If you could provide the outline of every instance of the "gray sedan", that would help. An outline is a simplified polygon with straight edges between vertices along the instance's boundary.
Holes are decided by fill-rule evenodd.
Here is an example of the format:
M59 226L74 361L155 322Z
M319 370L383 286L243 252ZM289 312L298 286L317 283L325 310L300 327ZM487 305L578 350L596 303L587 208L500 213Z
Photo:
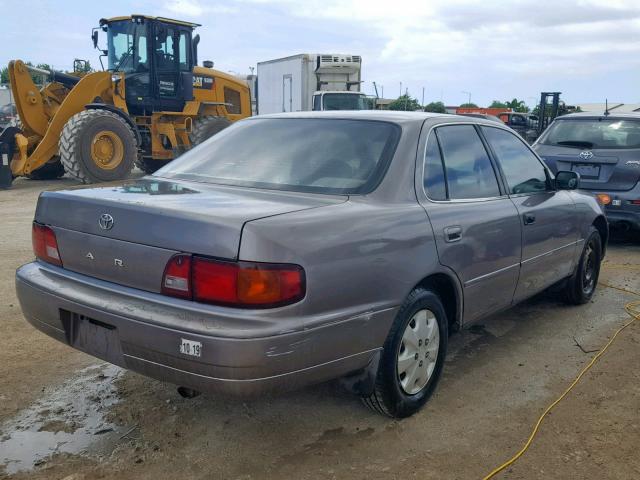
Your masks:
M375 410L395 418L414 414L432 395L442 371L450 332L556 285L573 305L586 302L593 296L608 236L607 223L595 198L577 190L579 178L574 172L551 173L518 135L493 121L455 116L397 112L318 112L257 117L240 121L150 176L115 187L89 188L42 193L32 227L36 260L17 269L16 288L25 317L38 329L68 345L128 369L182 386L183 394L214 390L247 395L293 388L340 377Z

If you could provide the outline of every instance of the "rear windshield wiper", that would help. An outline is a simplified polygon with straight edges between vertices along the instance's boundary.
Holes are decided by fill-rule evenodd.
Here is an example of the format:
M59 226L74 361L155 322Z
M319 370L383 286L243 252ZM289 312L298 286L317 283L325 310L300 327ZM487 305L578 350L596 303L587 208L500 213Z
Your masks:
M594 144L592 142L584 141L579 141L569 140L567 141L560 141L556 143L556 145L573 147L582 148L593 148Z

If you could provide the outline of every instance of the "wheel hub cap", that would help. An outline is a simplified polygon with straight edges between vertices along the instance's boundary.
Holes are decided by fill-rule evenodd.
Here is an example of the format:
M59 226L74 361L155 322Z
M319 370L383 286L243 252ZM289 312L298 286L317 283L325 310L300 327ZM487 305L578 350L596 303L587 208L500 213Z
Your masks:
M419 393L426 385L431 377L435 368L438 355L440 337L438 323L435 316L430 310L425 309L416 312L409 322L404 332L397 356L397 373L401 386L405 393L412 395Z
M111 131L104 130L97 133L92 140L91 151L92 160L100 169L111 170L117 167L122 161L124 157L124 146L122 141L118 135Z

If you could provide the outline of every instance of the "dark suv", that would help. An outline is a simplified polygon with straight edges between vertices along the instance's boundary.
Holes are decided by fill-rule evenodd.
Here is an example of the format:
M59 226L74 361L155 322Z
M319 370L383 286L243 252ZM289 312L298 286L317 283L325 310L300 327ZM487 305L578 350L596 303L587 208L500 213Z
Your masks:
M556 119L541 136L533 146L534 150L543 158L552 171L571 170L579 173L581 177L581 188L597 194L604 205L607 217L611 225L627 229L640 230L640 141L640 113L599 115L590 113L578 113L566 115Z

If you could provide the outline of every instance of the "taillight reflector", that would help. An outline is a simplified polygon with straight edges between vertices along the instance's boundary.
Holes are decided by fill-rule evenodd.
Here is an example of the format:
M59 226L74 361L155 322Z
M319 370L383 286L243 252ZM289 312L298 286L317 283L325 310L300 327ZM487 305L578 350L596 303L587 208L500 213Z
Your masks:
M50 227L34 222L32 226L32 244L34 253L38 259L55 265L62 266L62 262L60 256L56 237L54 232Z
M305 279L304 270L298 265L223 261L195 256L182 255L173 256L167 265L163 281L162 292L169 295L192 299L199 302L230 306L253 308L265 308L281 306L294 303L305 296ZM180 270L176 264L178 258L183 259ZM177 283L181 288L174 288ZM186 261L187 256L191 261ZM184 270L189 268L190 272Z
M163 294L185 298L192 298L191 281L191 255L179 254L173 256L168 262L165 268L161 289Z

